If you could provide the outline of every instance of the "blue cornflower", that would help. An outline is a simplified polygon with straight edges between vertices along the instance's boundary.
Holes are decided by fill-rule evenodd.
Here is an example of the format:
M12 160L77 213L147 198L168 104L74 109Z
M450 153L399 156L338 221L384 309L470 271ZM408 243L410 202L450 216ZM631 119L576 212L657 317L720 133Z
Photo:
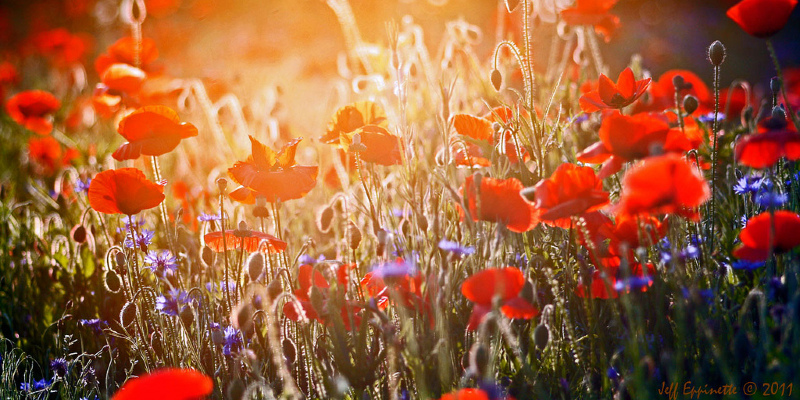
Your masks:
M182 290L176 289L171 289L167 296L161 295L156 298L156 309L166 315L175 316L179 315L183 310L188 299L188 294Z
M766 264L762 261L757 261L739 260L734 262L731 266L734 269L742 270L753 271L762 267Z
M615 380L619 379L619 374L617 370L613 367L609 367L607 371L607 377L611 380Z
M474 247L460 245L458 242L442 239L438 244L439 248L445 251L447 251L460 258L464 256L473 254L475 251Z
M388 278L399 277L414 275L418 273L416 266L411 262L400 259L396 260L396 261L378 264L378 265L372 267L373 277L384 279Z
M326 260L325 256L321 254L318 258L315 259L315 258L305 253L304 252L298 259L299 264L302 265L306 264L313 265L319 263L320 263Z
M87 193L91 182L91 178L87 178L86 180L77 179L76 183L75 184L75 188L76 192L80 192Z
M741 195L748 194L753 194L759 191L764 183L764 179L760 176L754 175L746 175L740 178L739 178L737 182L733 187L734 193Z
M134 215L135 216L126 216L122 217L122 222L124 223L124 227L117 228L117 233L127 233L130 231L132 223L134 225L134 229L140 230L144 226L145 222L142 218L138 218Z
M68 368L68 362L63 358L58 358L50 361L50 368L53 373L58 377L62 377L66 376Z
M699 244L704 240L696 235L689 235L689 244L684 248L679 251L677 255L679 260L682 262L687 260L699 258L700 254ZM660 259L663 264L667 264L671 262L673 257L672 249L672 245L668 238L663 238L658 245L660 249Z
M614 289L619 292L623 291L638 290L649 286L652 284L653 280L651 276L647 276L645 277L631 277L624 279L619 280L614 284Z
M223 354L227 356L231 356L232 352L235 352L239 350L242 344L241 334L239 330L232 327L233 326L227 326L224 331L224 337Z
M20 386L20 390L27 392L34 391L42 390L48 388L52 384L52 380L44 379L34 381L33 385L29 384L31 383L23 382Z
M800 182L800 171L798 171L798 172L793 175L792 175L786 179L785 184L787 188L791 187L792 184Z
M79 322L81 325L86 326L92 328L95 333L102 333L103 328L108 325L106 321L95 318L96 319L80 319Z
M213 293L218 291L220 292L224 291L225 287L225 283L221 281L218 285L211 282L206 283L206 288L208 291ZM228 280L227 283L228 291L235 291L237 287L236 282Z
M755 202L763 208L771 208L769 207L777 208L781 207L788 202L788 196L785 194L769 191L757 194Z
M714 114L715 113L711 112L710 113L703 115L699 116L698 119L701 123L708 125L708 124L713 122L714 120ZM717 121L724 121L726 117L723 113L718 113L717 117Z
M127 248L145 248L150 245L154 236L154 231L143 229L137 236L135 247L131 235L127 234L123 245Z
M163 276L174 274L177 269L177 258L173 256L169 250L164 250L160 252L156 251L150 251L144 258L144 262L148 264L150 269L153 273L157 273Z
M221 211L216 214L208 214L204 212L201 212L197 219L201 222L216 221L222 220Z

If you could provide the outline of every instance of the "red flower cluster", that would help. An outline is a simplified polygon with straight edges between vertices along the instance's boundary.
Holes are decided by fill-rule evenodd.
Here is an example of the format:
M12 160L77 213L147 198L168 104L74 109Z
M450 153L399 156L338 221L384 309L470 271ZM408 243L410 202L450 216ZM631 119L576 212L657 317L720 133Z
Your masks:
M464 296L475 304L466 330L475 330L491 310L494 299L498 297L501 304L500 309L503 314L509 318L529 319L538 315L539 311L526 300L519 296L525 282L524 274L518 268L512 267L490 268L472 275L461 285L461 291Z
M18 93L10 99L6 104L6 110L11 118L17 123L34 132L41 135L49 135L53 128L51 120L52 115L60 108L60 101L51 94L47 92L39 90L31 90Z
M604 36L607 43L610 40L616 30L619 26L619 17L610 13L610 9L616 4L617 0L576 0L574 7L562 10L561 15L562 19L569 25L587 25L594 26L596 32Z
M361 317L359 313L362 308L356 302L344 299L344 295L349 283L348 269L352 269L355 265L343 264L336 269L335 277L339 290L335 293L339 296L334 299L330 298L330 283L322 273L311 265L305 264L298 267L298 279L299 289L292 291L298 302L289 301L284 304L283 312L286 317L294 321L304 320L303 316L308 319L312 319L324 324L331 323L328 302L335 301L341 303L340 310L340 316L347 330L359 327L361 323ZM319 309L315 305L312 299L312 289L320 293L322 303L317 305Z
M800 135L782 111L760 121L758 127L758 133L746 136L738 141L734 150L734 155L737 162L755 168L769 168L775 165L779 159L785 157L790 160L800 160Z
M469 166L488 166L492 164L484 152L484 148L497 148L500 153L507 156L511 164L517 164L520 160L525 161L530 160L530 155L522 146L518 146L511 129L507 129L501 133L495 133L492 126L493 122L501 123L506 125L510 123L514 113L509 107L498 107L482 117L478 117L467 114L456 114L450 117L450 123L458 134L468 139L451 145L451 149L456 165Z

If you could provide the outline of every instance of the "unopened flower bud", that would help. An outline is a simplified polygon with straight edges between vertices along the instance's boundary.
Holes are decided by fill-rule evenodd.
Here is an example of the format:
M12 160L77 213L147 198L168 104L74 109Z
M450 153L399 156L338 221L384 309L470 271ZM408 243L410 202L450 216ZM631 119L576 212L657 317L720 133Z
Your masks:
M271 303L273 301L282 293L283 289L281 285L280 279L273 279L267 286L267 293Z
M109 269L105 272L104 281L104 285L105 289L112 293L118 293L121 288L121 281L117 273L113 269Z
M710 45L708 49L708 58L712 65L716 66L720 66L724 62L726 55L726 50L724 45L718 40Z
M317 221L317 227L321 233L325 233L329 232L332 226L332 222L334 217L334 212L332 207L325 205L320 211L317 216L316 223Z
M204 246L201 252L201 257L204 264L208 267L212 266L214 262L215 256L214 252L207 246Z
M87 231L84 225L78 224L73 227L70 233L71 238L77 243L81 244L85 242L87 238Z
M534 343L538 349L543 350L547 345L549 341L549 336L550 332L547 326L543 324L539 324L534 330Z
M770 88L773 93L773 95L778 95L781 90L781 85L782 87L781 80L777 77L773 77L770 82Z
M690 95L688 95L684 97L683 102L683 107L685 112L689 115L690 115L695 111L696 111L699 105L698 99L694 96Z
M672 81L673 85L677 91L679 91L684 88L685 84L685 80L683 76L679 74L675 74L677 75L673 76Z
M296 347L293 341L289 338L285 338L282 342L282 348L284 357L287 363L291 365L296 361L296 357L297 353Z
M479 342L475 342L472 346L469 354L470 366L477 375L479 377L483 377L486 373L489 361L489 352L485 346Z
M122 326L126 328L130 328L135 321L136 317L138 313L137 305L132 302L127 302L123 307L120 313L120 322Z
M495 89L495 90L500 91L502 86L502 76L499 70L495 69L493 69L491 73L490 79L492 84Z
M265 262L265 258L262 252L258 251L251 254L248 259L247 264L248 275L249 275L251 281L257 281L264 269Z
M120 252L115 253L115 261L117 265L117 266L122 267L124 268L127 264L126 258L123 252L119 251Z
M362 239L362 234L358 227L351 221L348 224L347 234L349 247L353 250L356 250L359 246Z
M225 193L225 192L227 188L227 183L228 185L227 179L223 178L220 178L216 180L217 185L221 193Z

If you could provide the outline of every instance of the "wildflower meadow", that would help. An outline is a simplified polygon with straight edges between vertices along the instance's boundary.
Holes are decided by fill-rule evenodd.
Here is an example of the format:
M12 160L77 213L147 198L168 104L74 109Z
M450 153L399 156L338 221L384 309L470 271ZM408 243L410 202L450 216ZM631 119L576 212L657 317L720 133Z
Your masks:
M797 0L265 0L8 0L0 8L0 399L450 399L798 399L800 392L800 13Z

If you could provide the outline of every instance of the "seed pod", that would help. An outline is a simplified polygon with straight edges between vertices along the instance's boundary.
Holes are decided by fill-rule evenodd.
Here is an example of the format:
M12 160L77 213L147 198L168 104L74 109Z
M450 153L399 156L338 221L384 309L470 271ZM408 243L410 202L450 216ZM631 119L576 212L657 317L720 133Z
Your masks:
M361 232L355 224L351 220L348 224L347 234L348 236L348 242L349 246L352 250L356 250L359 246L362 239L362 235Z
M543 350L547 345L549 341L549 330L545 324L539 324L534 330L534 343L538 349Z
M678 91L682 90L685 86L686 84L685 80L683 76L679 74L676 74L672 79L672 81L674 88Z
M189 328L193 325L194 321L194 312L192 308L187 306L187 307L182 308L184 309L180 312L180 317L185 327Z
M716 66L720 66L724 61L726 57L726 50L724 45L718 40L710 45L708 49L708 58L712 65Z
M127 264L126 258L123 252L119 251L115 254L115 261L117 265L118 266L123 268L128 265Z
M253 210L253 216L257 218L268 218L270 214L267 208L262 206L255 206Z
M112 293L119 293L121 286L121 281L119 277L116 272L112 269L105 270L104 283L104 288L108 291Z
M226 190L228 182L226 181L228 180L223 177L218 179L217 178L216 183L217 185L221 194L224 194Z
M285 338L282 342L282 348L284 357L287 363L291 365L296 361L296 357L297 353L296 347L293 341L289 338Z
M777 76L770 79L770 88L773 94L774 95L778 95L781 90L782 84L781 85L781 81Z
M85 242L87 238L87 231L84 225L78 224L73 227L70 233L72 240L77 243L81 244Z
M752 105L748 105L743 111L741 116L742 120L742 125L746 125L745 126L749 125L750 121L752 121L754 112Z
M334 215L333 207L325 205L327 206L322 207L317 215L316 221L318 230L323 233L328 233L331 228Z
M775 120L779 121L779 123L784 123L787 117L786 112L782 104L778 106L772 108L772 118Z
M492 84L496 91L500 91L502 86L502 76L498 69L493 69L491 73L490 79Z
M120 313L120 321L121 325L127 329L131 327L135 320L138 313L138 307L135 303L131 302L127 302L123 307Z
M262 252L258 251L249 255L247 262L247 270L251 281L254 282L258 280L264 270L265 266L265 258Z
M480 377L483 377L486 373L489 361L489 352L484 345L479 342L475 342L472 346L469 354L470 366L475 373Z
M683 102L683 107L685 112L689 115L696 111L699 105L698 99L694 96L690 95L688 95L684 97Z

